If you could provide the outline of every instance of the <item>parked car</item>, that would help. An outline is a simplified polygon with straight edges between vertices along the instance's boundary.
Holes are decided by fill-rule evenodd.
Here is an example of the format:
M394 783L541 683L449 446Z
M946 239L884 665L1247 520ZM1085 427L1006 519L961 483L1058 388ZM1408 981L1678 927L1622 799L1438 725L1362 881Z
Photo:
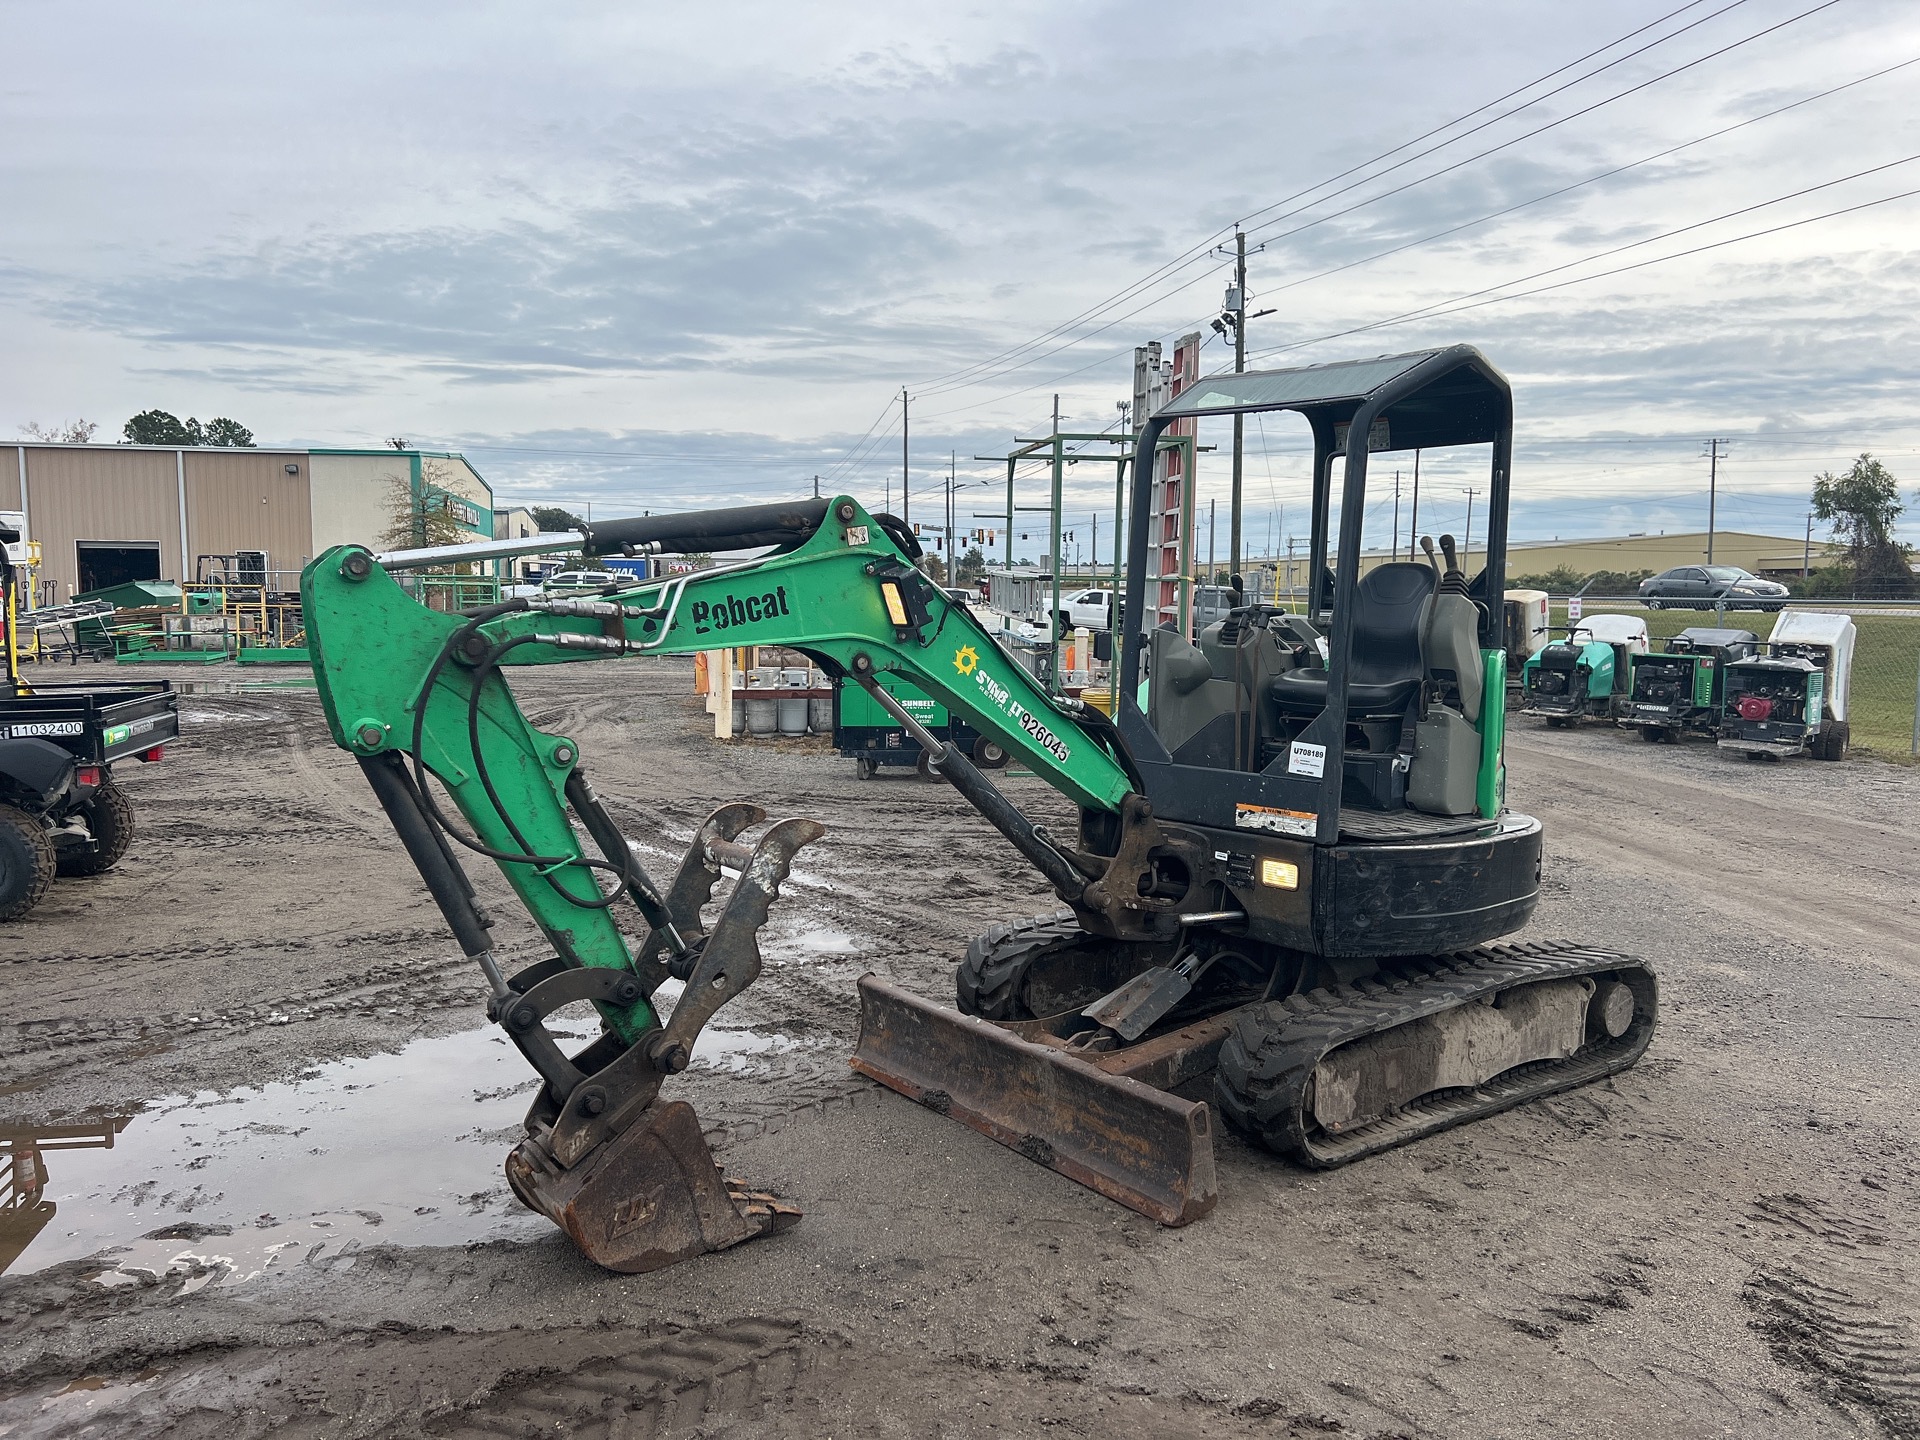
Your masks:
M567 570L550 576L542 584L542 590L549 593L582 590L597 590L604 587L628 582L633 577L608 569Z
M1650 609L1675 608L1709 608L1723 600L1730 608L1753 608L1765 611L1780 611L1791 591L1786 586L1755 576L1739 567L1716 565L1676 567L1642 581L1638 591Z
M1110 627L1114 594L1111 589L1093 588L1075 592L1061 597L1060 627L1063 632L1079 627L1102 631Z

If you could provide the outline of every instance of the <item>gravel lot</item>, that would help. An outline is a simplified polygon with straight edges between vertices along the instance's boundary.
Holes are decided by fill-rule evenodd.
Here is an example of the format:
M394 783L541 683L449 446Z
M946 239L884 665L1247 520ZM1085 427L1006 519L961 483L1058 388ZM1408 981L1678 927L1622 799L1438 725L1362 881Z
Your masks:
M1877 764L1743 763L1702 744L1644 746L1631 732L1548 731L1516 718L1510 744L1513 802L1545 820L1549 859L1534 935L1592 939L1653 959L1663 981L1664 1021L1645 1060L1621 1077L1329 1174L1306 1174L1223 1138L1219 1209L1188 1230L1166 1231L850 1075L854 978L871 968L944 1000L965 939L990 920L1052 908L1039 879L948 789L902 777L863 782L820 741L716 745L680 661L528 671L519 694L537 724L572 735L628 832L670 854L714 804L741 798L825 821L763 935L769 973L719 1018L729 1033L667 1092L693 1101L727 1167L807 1210L793 1233L647 1277L599 1273L542 1222L515 1214L498 1174L529 1073L484 1034L483 997L350 760L331 746L311 692L187 696L185 737L161 764L124 775L142 827L127 861L104 878L62 881L28 922L0 926L0 992L8 1000L0 1111L10 1134L127 1120L114 1146L47 1152L54 1217L0 1281L0 1435L982 1435L1723 1436L1920 1435L1919 1066L1920 771ZM498 881L480 873L513 958L539 958L536 935ZM1063 828L1072 816L1037 780L1009 780L1015 798Z

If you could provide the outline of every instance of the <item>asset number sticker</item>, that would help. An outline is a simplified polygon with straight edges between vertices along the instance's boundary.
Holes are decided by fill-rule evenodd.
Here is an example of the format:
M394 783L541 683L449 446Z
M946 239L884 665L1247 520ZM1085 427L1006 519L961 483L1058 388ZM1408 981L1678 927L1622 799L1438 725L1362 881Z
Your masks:
M1068 762L1070 754L1069 748L1030 712L1022 709L1017 718L1021 728L1063 765Z
M1291 743L1289 752L1288 773L1315 778L1323 778L1325 769L1326 757L1326 747L1322 745L1308 744L1296 741Z
M76 721L60 721L56 722L33 722L13 724L8 731L9 738L22 738L52 736L76 736L84 734L84 723Z
M1317 831L1317 813L1248 804L1236 804L1235 824L1237 828L1264 830L1293 836L1312 838Z
M869 534L869 527L863 525L857 526L849 525L846 530L846 542L849 547L865 546L870 543Z

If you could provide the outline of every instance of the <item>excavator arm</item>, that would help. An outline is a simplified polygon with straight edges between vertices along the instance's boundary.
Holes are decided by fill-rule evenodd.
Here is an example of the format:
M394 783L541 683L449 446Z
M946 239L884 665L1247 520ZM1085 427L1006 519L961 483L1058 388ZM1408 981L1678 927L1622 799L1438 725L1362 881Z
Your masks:
M335 742L355 756L461 946L491 987L489 1013L545 1080L507 1171L517 1193L610 1269L647 1270L789 1224L797 1212L719 1181L688 1107L659 1102L661 1080L687 1067L701 1027L759 974L758 932L798 850L825 831L811 819L780 820L749 851L738 838L767 817L755 805L722 806L699 829L671 881L657 884L588 781L589 766L573 736L535 727L517 706L506 678L513 667L768 645L798 647L914 724L876 679L894 673L961 715L1084 809L1144 817L1122 743L1104 715L1054 699L972 617L913 566L910 537L843 496L767 530L763 508L613 524L563 542L584 550L779 542L765 557L583 595L524 597L454 615L422 607L366 548L340 546L316 558L302 577L304 616L320 696ZM1054 884L1061 897L1125 930L1141 904L1131 893L1107 899L1099 883L1113 861L1067 848L1030 822L960 751L926 736L937 766ZM550 944L554 955L508 976L494 954L490 919L455 855L462 848L495 863ZM606 1034L578 1055L564 1055L546 1022L558 1008L586 1000L598 1007ZM742 874L710 932L702 918L724 864ZM625 900L637 907L648 928L631 944L613 914ZM664 1023L653 997L670 977L685 987ZM418 557L386 557L396 570Z

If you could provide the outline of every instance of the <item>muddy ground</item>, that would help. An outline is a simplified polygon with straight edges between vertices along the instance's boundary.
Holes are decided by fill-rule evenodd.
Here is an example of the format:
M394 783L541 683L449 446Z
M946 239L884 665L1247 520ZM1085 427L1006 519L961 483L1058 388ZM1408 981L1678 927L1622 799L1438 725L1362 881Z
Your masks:
M538 724L573 735L630 833L672 847L715 803L744 797L828 822L765 932L769 973L720 1018L753 1042L742 1056L698 1064L673 1087L696 1106L727 1166L808 1211L794 1232L645 1278L599 1273L538 1221L508 1221L497 1180L464 1217L420 1206L449 1243L292 1247L263 1272L116 1268L114 1257L43 1264L66 1213L0 1279L0 1435L980 1435L1721 1436L1920 1435L1919 951L1920 772L1873 762L1758 765L1615 733L1515 730L1512 796L1547 823L1546 889L1532 935L1592 938L1652 958L1662 974L1664 1022L1646 1059L1625 1075L1327 1175L1301 1172L1223 1138L1219 1208L1188 1230L1164 1230L848 1073L855 976L871 967L943 1000L964 940L989 920L1052 908L1037 878L946 788L900 778L862 782L818 741L721 746L706 738L683 663L643 663L573 668L527 674L520 695ZM51 1197L135 1148L157 1096L274 1104L286 1085L483 1026L482 996L350 761L327 741L312 693L190 696L186 740L125 776L143 827L133 853L107 877L61 882L29 922L0 926L0 1120L29 1128L132 1113L119 1150L50 1153ZM369 1117L360 1149L395 1187L431 1167L435 1134L474 1136L473 1113L404 1092ZM338 1188L350 1156L318 1146L274 1163L277 1184ZM298 1208L256 1216L240 1192L197 1197L193 1215L213 1227L303 1223ZM127 1243L184 1201L152 1183L114 1192ZM495 885L509 954L538 958L531 929ZM1064 826L1071 817L1035 780L1012 780L1016 797ZM477 1136L503 1156L511 1130Z

